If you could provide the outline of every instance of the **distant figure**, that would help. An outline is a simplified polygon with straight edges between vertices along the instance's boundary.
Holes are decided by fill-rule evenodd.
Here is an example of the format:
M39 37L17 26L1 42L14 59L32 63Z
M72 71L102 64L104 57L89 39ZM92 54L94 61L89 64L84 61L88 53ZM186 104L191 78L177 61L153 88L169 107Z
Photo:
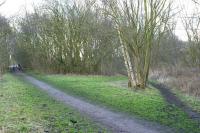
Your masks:
M18 69L21 73L22 71L22 67L19 63L18 65Z
M12 72L16 72L16 66L12 66Z
M9 66L10 73L11 72L13 73L18 72L22 72L22 70L23 70L21 65L19 64L15 65L13 65Z
M12 65L10 66L9 67L10 72L15 72L15 65Z
M17 65L13 65L13 72L18 72L18 68Z

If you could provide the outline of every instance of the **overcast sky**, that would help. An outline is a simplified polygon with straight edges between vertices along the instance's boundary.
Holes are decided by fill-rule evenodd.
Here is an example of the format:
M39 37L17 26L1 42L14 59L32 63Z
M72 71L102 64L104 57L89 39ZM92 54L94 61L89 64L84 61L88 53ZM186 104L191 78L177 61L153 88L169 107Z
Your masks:
M26 7L29 10L33 9L31 7L33 3L38 3L42 1L43 0L0 0L1 2L4 1L5 1L5 5L4 3L0 8L0 13L5 16L8 17L9 17L23 13Z
M10 17L22 14L25 10L26 8L28 11L32 11L32 5L35 4L35 5L40 4L44 0L5 0L6 1L5 4L0 7L0 14L1 14L7 17ZM194 10L194 6L192 2L192 0L173 0L174 2L174 7L177 7L177 11L181 9L181 7L185 7L187 9L187 13L191 15ZM187 38L186 34L184 30L184 28L181 21L181 17L183 14L183 13L179 15L178 14L175 20L177 22L177 26L175 32L175 33L179 38L183 40L187 40ZM3 1L5 1L4 0L0 0L0 2ZM180 6L181 5L183 6Z

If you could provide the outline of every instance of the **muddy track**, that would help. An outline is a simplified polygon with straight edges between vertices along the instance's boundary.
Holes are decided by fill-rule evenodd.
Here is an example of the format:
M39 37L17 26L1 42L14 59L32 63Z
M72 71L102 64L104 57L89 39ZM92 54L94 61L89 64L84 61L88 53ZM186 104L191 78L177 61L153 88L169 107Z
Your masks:
M171 92L170 88L163 84L150 82L149 84L158 89L162 95L169 104L172 104L180 108L186 113L187 113L190 118L194 120L196 120L200 122L200 114L192 109L192 108L188 106L178 98L175 94Z
M125 114L120 113L111 111L111 110L93 104L82 100L82 99L75 97L71 96L48 84L38 80L30 76L28 76L24 74L17 74L19 75L24 78L24 79L38 88L48 93L50 96L59 101L62 102L68 106L70 106L75 109L79 111L81 114L85 115L95 122L101 125L106 128L110 131L116 133L155 133L168 132L172 132L172 130L168 128L162 126L156 123L149 122L135 118L131 116L131 117Z

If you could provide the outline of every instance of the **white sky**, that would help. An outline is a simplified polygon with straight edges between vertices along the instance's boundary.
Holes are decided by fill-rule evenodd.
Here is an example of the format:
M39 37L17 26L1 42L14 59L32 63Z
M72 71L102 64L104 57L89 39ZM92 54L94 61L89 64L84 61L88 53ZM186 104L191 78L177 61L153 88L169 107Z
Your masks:
M6 1L5 2L0 8L0 14L1 14L7 17L11 17L16 15L20 15L20 14L24 13L25 9L30 10L28 11L33 10L32 6L33 4L37 4L41 2L43 0L0 0L0 2Z
M42 2L44 0L5 0L6 1L5 4L0 7L0 14L1 14L7 17L10 17L23 14L25 10L26 9L31 12L33 3L36 4L38 4ZM194 10L194 3L193 5L192 0L173 0L174 4L174 7L177 7L176 11L177 10L181 10L181 7L183 7L187 9L187 13L191 15ZM175 18L176 23L177 21L177 26L175 32L176 35L181 39L185 41L186 39L187 41L187 36L184 30L184 28L181 21L181 16L186 13L183 13L183 12ZM0 4L3 1L5 1L3 0L0 0Z

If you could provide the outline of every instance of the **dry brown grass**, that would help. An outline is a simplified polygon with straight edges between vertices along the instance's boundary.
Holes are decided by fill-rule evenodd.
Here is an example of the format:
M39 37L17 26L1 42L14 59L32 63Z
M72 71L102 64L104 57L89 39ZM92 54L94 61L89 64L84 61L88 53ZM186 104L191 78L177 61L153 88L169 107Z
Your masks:
M156 70L152 71L150 75L151 79L158 80L158 81L163 83L173 88L179 89L183 92L197 97L200 97L200 70L198 69L192 68L188 68L175 67L171 68L168 68Z

